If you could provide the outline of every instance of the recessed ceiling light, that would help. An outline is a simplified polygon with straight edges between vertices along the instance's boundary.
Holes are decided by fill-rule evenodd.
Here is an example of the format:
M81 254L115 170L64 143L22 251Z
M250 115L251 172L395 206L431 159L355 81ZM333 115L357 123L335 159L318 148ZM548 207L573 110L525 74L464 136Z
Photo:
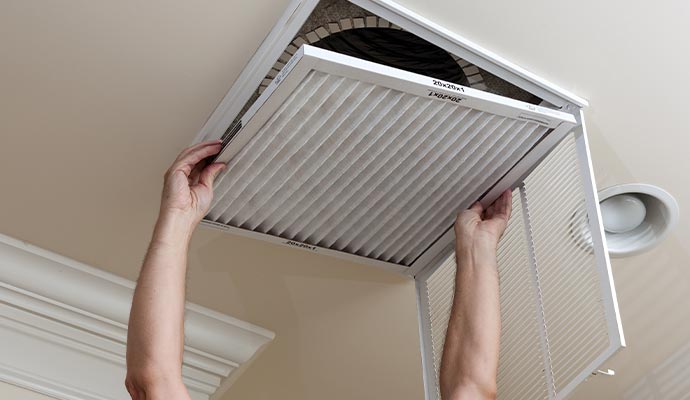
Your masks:
M606 232L613 233L621 233L630 232L642 224L646 216L646 208L643 201L634 194L619 194L603 200L600 204L604 228Z
M679 216L679 209L676 200L666 191L656 186L645 184L625 184L607 188L599 192L602 219L610 256L621 257L634 255L649 250L661 242L677 223Z

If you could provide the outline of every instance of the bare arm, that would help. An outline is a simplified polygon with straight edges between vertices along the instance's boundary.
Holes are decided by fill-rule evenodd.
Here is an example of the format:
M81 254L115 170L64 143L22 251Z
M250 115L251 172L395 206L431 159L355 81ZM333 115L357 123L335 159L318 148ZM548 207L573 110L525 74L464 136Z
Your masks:
M133 400L183 399L188 400L189 396L182 382L183 326L185 295L185 283L188 245L193 231L208 210L213 196L213 179L224 168L224 164L218 163L204 166L203 159L220 151L221 146L219 140L195 145L183 151L166 173L160 211L151 242L142 267L134 295L129 323L127 347L127 376L125 385Z
M478 202L469 209L459 214L455 224L457 273L454 298L446 336L440 372L440 381L441 393L444 400L494 399L496 395L496 379L498 364L500 329L499 287L496 254L499 240L505 229L511 212L512 202L512 193L506 190L498 200L484 211Z

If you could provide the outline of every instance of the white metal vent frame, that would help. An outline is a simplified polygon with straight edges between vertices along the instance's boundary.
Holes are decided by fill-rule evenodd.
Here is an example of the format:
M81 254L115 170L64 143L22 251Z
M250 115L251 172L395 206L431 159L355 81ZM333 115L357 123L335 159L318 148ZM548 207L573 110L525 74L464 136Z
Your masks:
M538 124L551 129L502 180L499 186L510 187L518 181L508 181L504 178L519 177L526 173L532 161L545 156L549 143L555 142L575 125L576 119L569 114L457 85L444 83L438 80L311 46L304 44L242 118L242 128L223 150L216 160L227 162L249 142L254 134L295 89L309 72L315 70L379 85L422 97L429 97L430 93L445 95L457 100L465 107L497 115ZM215 222L204 219L203 224L237 234L312 251L379 267L413 276L452 242L452 227L408 267L393 263L314 245ZM503 190L493 189L496 196ZM445 100L455 104L455 100Z
M597 189L595 184L590 150L582 111L580 111L578 120L581 124L572 130L575 135L575 142L585 198L585 206L587 212L593 252L599 277L600 292L603 300L603 305L609 339L609 346L572 380L550 398L556 400L565 399L580 384L622 348L626 346L613 277L601 216ZM430 338L431 327L428 315L429 309L424 299L426 291L426 281L444 262L452 253L452 245L448 245L445 252L438 253L438 258L427 264L425 268L415 275L418 307L419 331L420 336L425 394L427 400L437 400L435 369L433 363L434 352ZM535 160L532 168L526 170L514 182L522 182L538 164L540 160ZM489 194L481 202L488 202ZM513 180L507 176L503 179ZM503 186L500 182L496 187Z

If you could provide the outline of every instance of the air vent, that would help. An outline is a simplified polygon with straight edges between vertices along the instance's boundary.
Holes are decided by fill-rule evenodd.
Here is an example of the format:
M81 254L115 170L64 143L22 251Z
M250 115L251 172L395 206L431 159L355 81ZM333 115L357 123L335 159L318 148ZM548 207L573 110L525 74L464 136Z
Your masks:
M203 224L237 234L387 269L415 278L417 284L421 343L426 400L438 400L437 373L453 291L453 224L455 213L479 199L486 207L506 189L516 188L515 213L499 253L503 325L499 377L499 397L514 399L561 399L624 344L593 177L582 111L587 102L391 0L293 0L198 134L196 141L223 137L223 150L218 159L229 163L229 170L216 181L214 204ZM543 161L562 142L560 149Z
M623 345L615 298L608 276L608 266L601 258L604 254L590 246L584 247L570 234L568 222L574 210L586 210L585 204L593 200L588 194L582 175L587 166L581 164L575 136L569 135L525 180L513 197L513 213L498 249L498 266L500 282L501 324L501 342L497 386L499 399L563 399L581 382ZM438 388L438 373L454 292L455 256L451 255L439 266L424 272L418 279L423 341L426 345L424 355L428 361L427 387L429 399L440 399ZM593 231L586 227L589 238Z
M228 163L228 171L217 181L215 201L206 219L219 224L271 235L287 240L408 267L450 228L458 210L467 206L496 184L534 145L561 124L574 124L572 116L442 81L305 45L293 58L241 120L242 127L217 158Z

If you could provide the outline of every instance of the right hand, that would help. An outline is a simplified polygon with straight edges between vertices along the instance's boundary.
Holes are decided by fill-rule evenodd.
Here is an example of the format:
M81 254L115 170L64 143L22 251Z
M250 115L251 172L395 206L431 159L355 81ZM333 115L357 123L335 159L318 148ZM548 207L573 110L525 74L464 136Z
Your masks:
M477 202L468 209L459 213L454 226L456 237L457 245L459 249L472 250L476 248L489 249L493 251L498 248L498 243L507 226L512 210L512 190L506 190L494 203L484 210L481 204Z

